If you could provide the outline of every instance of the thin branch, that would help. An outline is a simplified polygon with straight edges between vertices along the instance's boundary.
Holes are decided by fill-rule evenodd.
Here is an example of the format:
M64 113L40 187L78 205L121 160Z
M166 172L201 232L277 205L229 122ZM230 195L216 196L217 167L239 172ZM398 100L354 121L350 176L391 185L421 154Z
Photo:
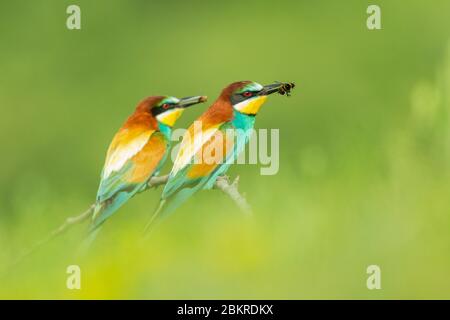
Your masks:
M163 175L165 176L160 176L152 177L148 183L146 189L152 188L153 187L157 187L157 186L166 184L168 180L169 176L170 175Z
M252 213L251 207L244 196L240 194L238 190L239 176L237 176L231 184L228 176L223 175L218 177L215 183L214 188L219 189L230 197L236 204L241 210L241 211L247 215L251 215Z
M68 217L59 227L50 232L47 236L36 243L19 257L13 265L17 265L18 263L44 245L65 232L71 227L77 224L79 224L89 219L92 215L95 208L95 204L93 204L84 212L77 216ZM231 184L227 176L219 176L215 183L214 188L220 190L230 197L243 212L248 215L251 214L251 208L244 196L239 193L238 186L239 177L237 177ZM152 177L144 190L166 184L169 175L163 175L165 176Z
M20 256L16 260L12 265L13 266L17 265L17 264L30 255L38 249L59 235L63 233L70 227L74 225L82 222L88 219L92 214L94 210L95 205L93 204L84 212L80 215L66 218L63 224L62 224L51 232L44 238L37 242Z

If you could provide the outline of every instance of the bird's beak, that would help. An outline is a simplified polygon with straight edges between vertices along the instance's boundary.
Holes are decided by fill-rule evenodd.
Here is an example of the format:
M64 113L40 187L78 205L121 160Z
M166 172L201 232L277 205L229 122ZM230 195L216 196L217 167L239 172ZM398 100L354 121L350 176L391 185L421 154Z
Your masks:
M179 107L182 108L187 108L196 104L201 103L207 101L207 96L191 96L193 97L189 97L181 98L178 104Z
M273 93L278 92L281 87L285 84L281 82L277 82L272 84L266 85L264 86L262 91L260 91L259 95L269 95Z

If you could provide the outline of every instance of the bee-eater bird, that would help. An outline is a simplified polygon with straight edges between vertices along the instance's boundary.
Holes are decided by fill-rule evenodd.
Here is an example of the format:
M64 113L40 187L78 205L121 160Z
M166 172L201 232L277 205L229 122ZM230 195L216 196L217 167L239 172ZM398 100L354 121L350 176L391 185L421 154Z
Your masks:
M145 99L138 104L135 111L127 120L114 137L108 149L102 173L91 224L89 230L92 240L95 236L93 231L98 231L100 226L127 201L137 193L145 188L151 177L158 174L169 153L171 130L176 121L187 107L206 101L206 96L187 97L180 99L168 96L152 96Z
M195 122L191 125L181 141L180 148L161 197L160 205L146 226L147 231L156 217L169 214L187 199L200 189L212 189L218 176L223 175L244 148L251 134L255 121L255 117L261 106L266 100L268 95L281 90L287 85L294 87L294 84L276 83L264 86L252 81L239 81L231 84L224 89L219 97L197 120L201 128L199 133ZM204 152L206 149L220 151L214 155L215 161L206 161ZM236 138L231 138L227 135L230 129L234 134Z

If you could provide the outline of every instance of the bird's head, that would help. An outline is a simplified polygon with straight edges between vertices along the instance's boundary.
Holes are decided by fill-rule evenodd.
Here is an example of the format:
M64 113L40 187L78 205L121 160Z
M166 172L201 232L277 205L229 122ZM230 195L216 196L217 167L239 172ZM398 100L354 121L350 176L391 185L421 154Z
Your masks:
M179 99L175 97L169 96L162 96L154 102L151 108L151 113L157 122L169 127L172 127L181 115L185 109L196 104L201 103L207 101L207 96L197 96L187 97Z
M258 83L250 81L239 81L231 84L223 90L222 95L228 99L233 107L233 109L241 113L249 115L256 115L262 105L266 100L268 95L279 91L284 84L282 83L275 83L264 86Z

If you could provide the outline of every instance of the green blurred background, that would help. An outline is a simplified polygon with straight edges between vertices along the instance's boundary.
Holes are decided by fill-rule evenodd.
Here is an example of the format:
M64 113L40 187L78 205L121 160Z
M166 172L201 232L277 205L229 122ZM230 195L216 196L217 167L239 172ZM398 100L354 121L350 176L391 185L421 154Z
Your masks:
M450 32L450 1L222 1L41 1L2 1L0 7L0 140L1 147L0 194L0 298L200 298L329 299L346 298L450 298ZM89 255L81 257L76 254L87 225L76 226L10 270L9 266L23 251L71 216L84 211L94 199L106 149L113 135L141 98L156 94L185 95L206 94L213 100L227 83L249 79L265 84L276 80L297 82L292 97L271 96L259 114L256 128L280 128L280 171L274 176L260 176L258 165L234 165L229 175L241 177L240 187L253 207L254 217L247 220L227 197L215 190L199 193L159 226L148 241L141 242L142 227L156 206L161 190L150 190L133 199L107 223ZM366 268L373 263L382 267L382 290L366 289ZM382 30L369 31L366 26L368 4L378 4L382 11ZM82 290L66 289L67 265L80 264L82 275ZM66 29L66 7L72 3L81 6L81 30ZM202 105L187 112L177 125L184 128L207 107Z

